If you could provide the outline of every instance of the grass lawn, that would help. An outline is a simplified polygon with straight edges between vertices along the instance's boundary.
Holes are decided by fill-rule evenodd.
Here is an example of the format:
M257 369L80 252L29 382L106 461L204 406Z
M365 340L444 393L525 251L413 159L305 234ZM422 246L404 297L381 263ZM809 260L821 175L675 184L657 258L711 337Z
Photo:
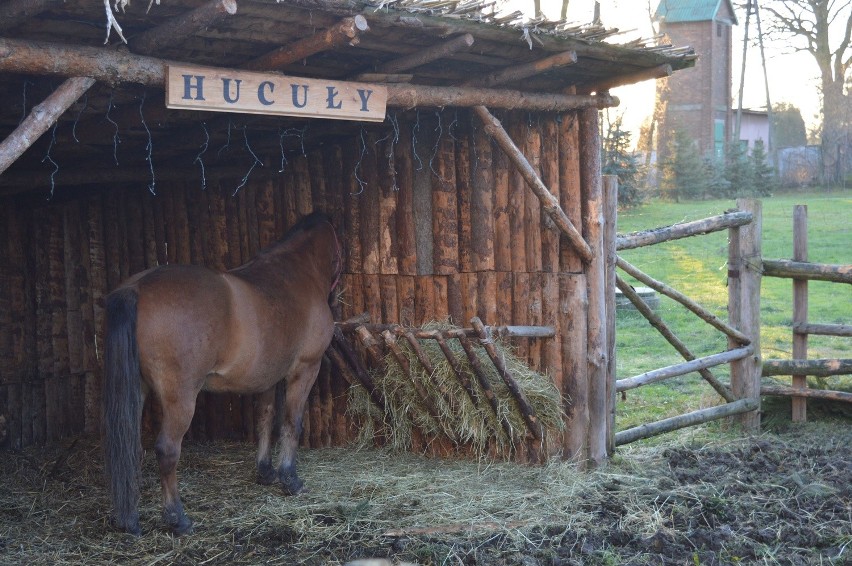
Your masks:
M792 218L794 204L808 205L808 250L810 262L852 264L852 190L843 192L783 194L763 199L763 258L792 259ZM650 275L684 293L726 321L727 290L726 285L727 231L621 252L620 256ZM695 372L681 377L627 392L627 400L618 400L616 426L619 430L719 403L720 398ZM618 379L683 361L679 355L639 314L619 312L616 332ZM790 358L792 351L792 280L764 277L761 288L761 349L763 358ZM713 216L736 207L733 200L712 200L695 202L675 203L654 201L637 208L618 212L618 233L626 233ZM662 296L658 313L697 357L724 351L727 347L725 337L674 301ZM852 324L852 285L810 281L808 322ZM835 357L852 358L852 339L839 337L809 336L809 358ZM852 379L844 376L824 379L821 386L834 389L851 387ZM715 375L728 382L728 364L711 369ZM619 270L619 274L632 284L640 284ZM777 381L788 385L789 379L782 376Z

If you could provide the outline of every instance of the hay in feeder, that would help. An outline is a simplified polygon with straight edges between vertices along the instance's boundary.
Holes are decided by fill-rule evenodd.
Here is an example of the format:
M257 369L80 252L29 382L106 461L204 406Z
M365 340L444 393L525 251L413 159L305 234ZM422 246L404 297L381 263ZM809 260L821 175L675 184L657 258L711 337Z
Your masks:
M361 422L359 441L364 445L372 444L376 436L384 435L390 447L403 451L411 450L416 428L427 443L443 436L450 439L456 448L467 447L477 457L492 456L508 458L517 444L525 439L529 431L517 402L483 347L474 344L474 350L497 401L497 409L495 413L474 373L471 363L458 339L447 338L446 343L456 359L474 394L472 398L457 376L450 362L434 339L419 339L420 347L430 361L434 371L430 374L419 360L417 354L406 340L397 342L410 368L410 378L394 356L389 353L384 360L384 367L371 371L377 390L385 399L385 413L375 405L362 387L356 386L351 389L350 412ZM494 340L495 347L532 407L543 429L542 449L547 452L548 445L563 428L560 393L547 375L535 371L514 355L510 346L503 341ZM447 332L459 328L445 322L433 322L424 326L422 330ZM427 394L424 400L412 380ZM507 422L511 435L504 430L503 421Z

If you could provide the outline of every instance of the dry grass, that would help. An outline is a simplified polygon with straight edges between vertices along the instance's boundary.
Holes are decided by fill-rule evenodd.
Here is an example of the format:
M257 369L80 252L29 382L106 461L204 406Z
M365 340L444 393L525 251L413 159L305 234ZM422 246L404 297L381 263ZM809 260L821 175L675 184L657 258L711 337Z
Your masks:
M359 386L351 390L350 411L361 424L360 437L362 445L372 445L375 435L380 434L388 439L388 445L398 450L407 451L412 448L413 430L418 429L429 441L441 437L448 438L456 447L467 446L477 457L494 456L509 458L515 445L528 434L527 426L515 400L483 347L474 346L478 359L497 401L497 413L493 410L474 374L469 360L458 340L450 339L446 342L474 390L476 401L467 393L435 340L422 339L419 344L433 366L434 372L430 375L423 367L410 345L404 339L397 342L411 369L411 379L406 375L395 357L389 354L385 360L387 372L373 373L373 379L386 404L384 415L372 402L364 389ZM534 371L515 357L507 344L494 340L495 348L530 403L545 432L543 451L550 451L546 443L563 429L561 396L549 377ZM438 322L425 325L423 330L447 330L457 327ZM417 382L426 393L426 400L420 397L410 379ZM501 419L506 419L513 434L509 437L501 425ZM436 414L430 414L429 405L435 409Z
M605 469L582 475L570 465L556 462L540 467L458 460L438 460L374 449L319 449L300 452L300 470L311 492L284 498L277 489L253 484L253 448L246 444L187 445L179 470L183 497L197 532L176 540L159 525L159 488L150 452L146 456L143 475L142 538L136 539L106 528L107 503L97 445L91 440L3 455L0 459L0 564L338 564L365 556L389 557L421 564L727 564L731 563L846 564L852 550L852 490L850 486L852 427L837 424L800 427L783 434L747 439L727 437L707 443L699 429L661 446L636 446L624 451Z

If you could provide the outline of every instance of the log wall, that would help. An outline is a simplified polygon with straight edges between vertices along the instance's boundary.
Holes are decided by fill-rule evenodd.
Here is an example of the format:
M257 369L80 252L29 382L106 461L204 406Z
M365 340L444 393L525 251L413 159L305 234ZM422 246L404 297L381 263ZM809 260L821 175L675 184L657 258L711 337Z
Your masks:
M0 199L0 413L6 413L10 424L9 445L14 448L56 440L65 435L98 432L104 295L127 276L164 263L199 263L222 269L236 267L282 234L299 216L316 208L331 213L343 244L345 269L340 286L342 318L368 312L372 321L416 325L449 317L461 326L477 315L487 324L544 324L556 327L556 339L517 339L515 347L534 369L548 372L564 394L567 430L561 447L567 455L585 458L589 423L586 351L588 294L583 264L502 153L468 111L450 110L439 113L420 111L397 116L398 128L365 126L360 135L327 143L309 153L288 154L286 169L279 175L253 178L233 197L240 179L221 179L202 187L198 170L188 166L184 182L158 184L156 197L147 190L147 178L130 185L59 189L51 202L22 195ZM577 227L583 226L580 183L579 121L576 114L504 113L498 116ZM356 433L346 416L347 383L325 364L310 398L302 442L308 446L342 445ZM201 394L189 436L196 439L253 438L252 399L234 395ZM155 427L159 417L155 408L146 408L145 426Z

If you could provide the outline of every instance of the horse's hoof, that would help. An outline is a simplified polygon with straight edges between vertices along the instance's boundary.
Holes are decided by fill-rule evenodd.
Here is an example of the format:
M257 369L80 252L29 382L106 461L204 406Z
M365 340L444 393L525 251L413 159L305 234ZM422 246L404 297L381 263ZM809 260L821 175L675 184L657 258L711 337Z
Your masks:
M303 482L296 475L290 475L288 476L282 476L281 481L282 490L285 495L296 495L306 491Z
M174 512L164 511L163 516L163 520L166 525L172 532L176 536L180 536L192 533L193 531L193 523L185 513L181 512Z
M272 485L278 480L275 469L269 463L262 463L258 465L256 473L256 482L261 485Z
M172 526L172 532L174 536L181 536L191 534L193 533L194 529L192 521L185 517L183 521L178 525Z

